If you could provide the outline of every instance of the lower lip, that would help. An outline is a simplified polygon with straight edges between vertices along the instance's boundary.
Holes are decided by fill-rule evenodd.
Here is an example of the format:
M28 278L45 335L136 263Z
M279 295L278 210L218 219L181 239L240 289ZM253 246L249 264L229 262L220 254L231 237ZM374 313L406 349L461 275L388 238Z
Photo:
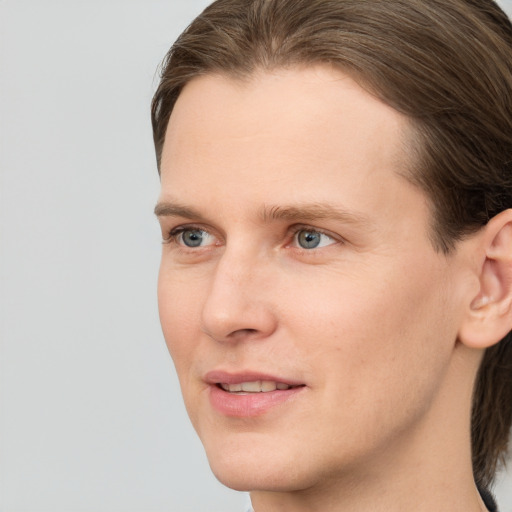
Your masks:
M286 390L278 390L267 392L240 394L230 393L223 390L215 385L211 385L209 394L210 402L214 409L224 415L234 417L252 417L261 415L273 408L297 396L297 394L304 390L304 387L297 387Z

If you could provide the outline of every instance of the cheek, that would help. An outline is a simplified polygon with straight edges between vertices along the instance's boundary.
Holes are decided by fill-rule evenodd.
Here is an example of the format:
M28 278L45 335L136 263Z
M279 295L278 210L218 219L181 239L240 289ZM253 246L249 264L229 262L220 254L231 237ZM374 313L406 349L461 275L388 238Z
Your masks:
M201 287L193 286L189 280L185 279L182 272L170 269L162 263L158 279L158 303L160 320L165 340L179 374L183 370L183 366L188 364L193 354L194 342L198 337L194 335L200 324Z
M160 320L166 344L173 361L179 381L185 405L193 425L197 428L199 407L198 402L200 398L202 389L199 385L197 377L194 373L194 364L201 358L200 341L200 330L201 306L203 299L201 291L204 287L194 285L193 280L185 278L182 272L162 266L159 273L158 286L158 300Z
M303 354L319 387L328 390L325 396L330 400L335 396L340 405L333 414L341 415L344 422L346 416L364 418L373 425L375 421L381 422L391 410L393 417L390 421L401 421L396 412L397 407L406 414L420 413L421 409L427 407L447 368L456 337L456 321L453 311L449 311L447 275L434 268L426 272L429 280L414 274L416 267L403 264L379 274L368 272L364 275L340 276L335 280L324 280L324 286L315 290L310 287L308 299L297 304L293 316L296 322L302 317L302 340L306 333L308 352ZM316 335L307 334L316 331Z

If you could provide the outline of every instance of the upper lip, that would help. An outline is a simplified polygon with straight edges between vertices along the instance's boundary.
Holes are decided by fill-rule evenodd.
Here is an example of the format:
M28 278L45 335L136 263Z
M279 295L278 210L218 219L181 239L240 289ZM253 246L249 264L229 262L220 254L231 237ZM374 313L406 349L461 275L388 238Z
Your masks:
M214 385L222 383L225 384L240 384L245 382L266 381L286 384L292 386L297 386L304 385L304 383L297 380L254 371L232 372L220 370L213 370L204 375L204 381L210 385Z

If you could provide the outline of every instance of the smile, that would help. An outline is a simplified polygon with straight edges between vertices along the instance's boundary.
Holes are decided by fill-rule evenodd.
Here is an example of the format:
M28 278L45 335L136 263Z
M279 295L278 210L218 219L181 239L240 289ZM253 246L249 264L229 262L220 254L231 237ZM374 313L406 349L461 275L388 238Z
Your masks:
M287 390L297 386L293 386L285 383L272 381L259 380L255 381L244 382L233 384L223 383L219 383L218 386L227 392L240 394L257 393L264 393L279 390Z
M204 379L209 386L209 401L214 411L224 416L229 417L247 418L260 416L293 400L307 390L307 386L303 383L286 378L262 374L254 372L232 373L221 371L212 371L207 374Z

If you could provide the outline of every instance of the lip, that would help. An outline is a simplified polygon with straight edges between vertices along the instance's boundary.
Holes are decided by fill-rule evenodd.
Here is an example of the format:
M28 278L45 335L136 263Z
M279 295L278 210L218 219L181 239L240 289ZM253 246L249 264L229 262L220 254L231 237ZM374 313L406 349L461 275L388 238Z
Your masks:
M260 416L294 398L305 390L305 383L291 379L252 371L236 373L214 370L206 374L204 380L209 386L209 401L214 410L225 416L242 418ZM287 384L291 386L299 386L284 390L244 394L237 394L226 392L218 386L219 383L230 384L237 384L255 381L272 381Z
M269 374L251 371L237 372L230 372L219 370L215 370L207 373L204 378L205 382L211 385L215 385L220 383L231 384L239 384L245 382L251 382L260 380L263 381L271 381L283 383L292 386L299 386L304 385L304 383L296 380Z

